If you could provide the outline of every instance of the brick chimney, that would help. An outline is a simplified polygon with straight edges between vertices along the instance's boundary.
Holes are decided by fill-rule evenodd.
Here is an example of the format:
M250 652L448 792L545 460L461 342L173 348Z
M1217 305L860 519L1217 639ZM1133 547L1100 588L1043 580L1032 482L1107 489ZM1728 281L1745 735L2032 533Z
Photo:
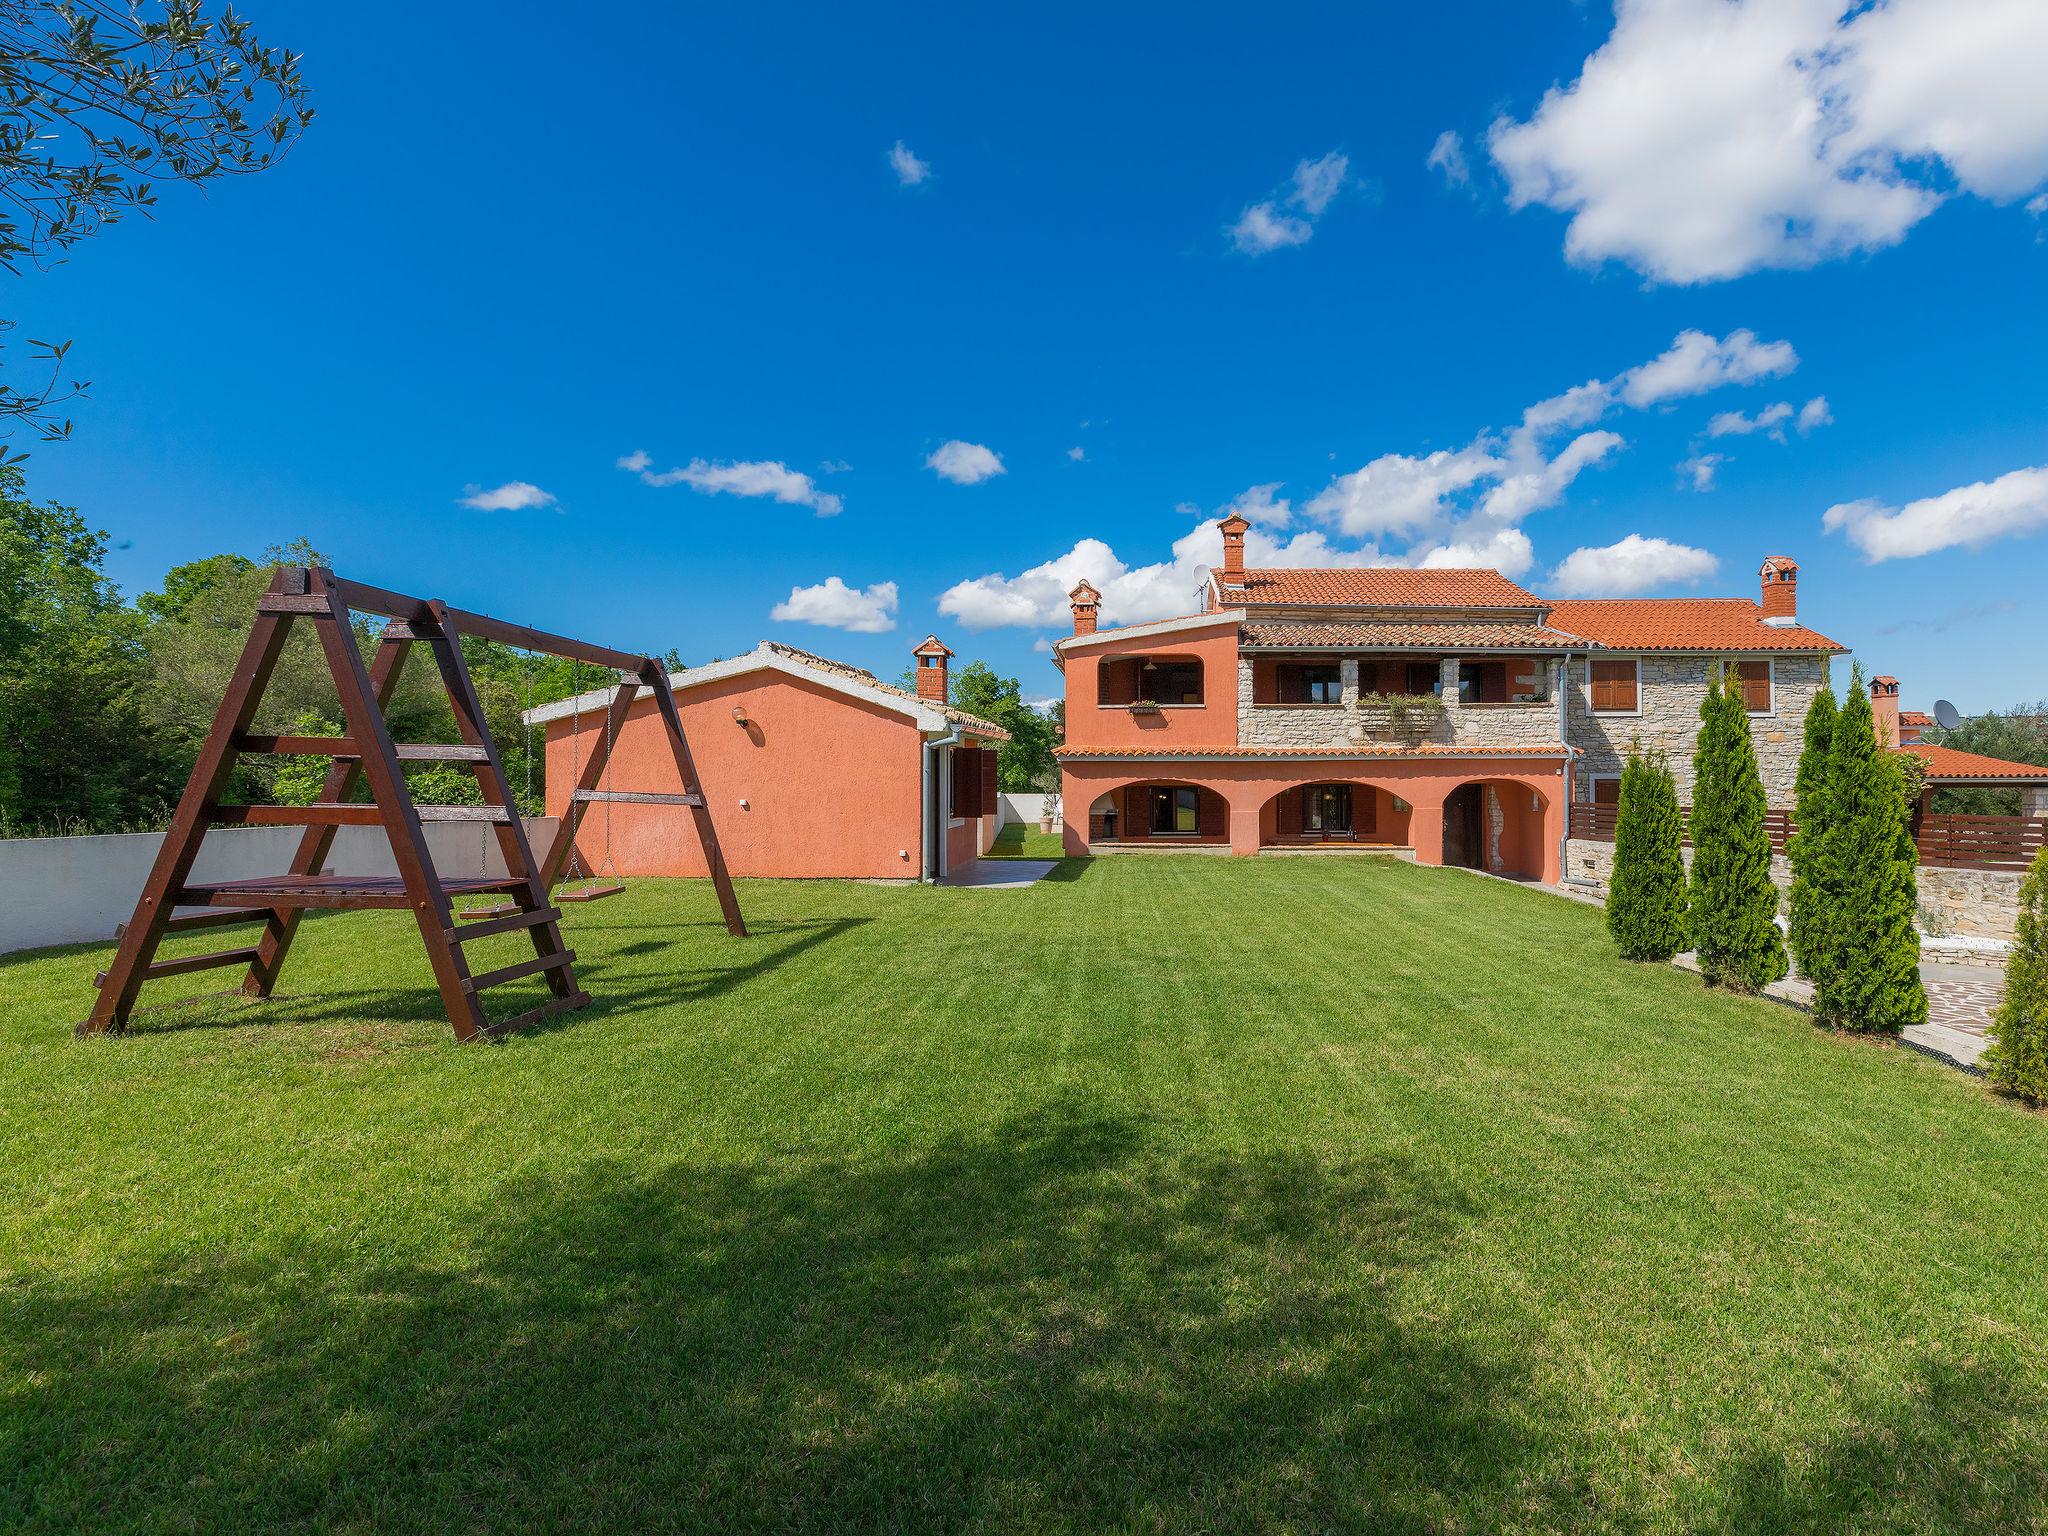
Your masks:
M942 704L948 701L948 662L954 653L932 634L912 652L916 660L916 694L922 700Z
M1772 627L1791 627L1797 624L1797 593L1798 565L1789 556L1771 556L1764 561L1761 570L1761 603L1764 623Z
M1224 551L1221 581L1226 588L1243 586L1245 578L1244 552L1246 534L1252 524L1241 515L1233 514L1220 522Z
M1880 746L1900 746L1900 731L1899 682L1893 676L1879 676L1871 679L1870 688L1874 728Z
M1096 633L1100 598L1100 593L1084 579L1069 594L1073 615L1073 632L1076 636Z

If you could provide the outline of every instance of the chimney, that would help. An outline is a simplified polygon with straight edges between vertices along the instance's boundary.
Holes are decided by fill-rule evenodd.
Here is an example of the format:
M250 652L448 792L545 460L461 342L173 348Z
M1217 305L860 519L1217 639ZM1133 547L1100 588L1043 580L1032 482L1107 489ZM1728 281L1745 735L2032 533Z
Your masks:
M948 701L948 662L954 653L932 634L912 652L916 660L916 694L921 700L941 704Z
M1772 556L1764 560L1761 570L1761 603L1764 624L1778 629L1797 625L1797 592L1798 566L1790 557Z
M1899 682L1893 676L1879 676L1872 679L1870 689L1875 734L1880 746L1893 747L1900 745Z
M1224 554L1221 581L1226 588L1243 586L1245 578L1244 552L1245 536L1252 524L1241 515L1233 514L1221 521L1220 528L1223 540Z
M1073 615L1073 634L1078 636L1096 633L1100 594L1084 578L1069 594Z

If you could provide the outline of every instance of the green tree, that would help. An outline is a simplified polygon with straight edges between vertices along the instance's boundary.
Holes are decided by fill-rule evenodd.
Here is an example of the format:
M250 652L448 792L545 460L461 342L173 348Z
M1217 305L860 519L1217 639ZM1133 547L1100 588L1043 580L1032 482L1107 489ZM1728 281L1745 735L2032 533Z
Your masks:
M1694 850L1690 897L1690 930L1703 975L1710 984L1753 993L1786 975L1788 959L1775 920L1779 897L1771 875L1771 849L1765 825L1766 804L1739 685L1728 687L1724 669L1711 680L1700 710L1702 725L1697 740L1694 801L1690 832Z
M295 55L263 46L231 8L211 18L200 0L165 0L160 4L113 5L91 0L0 0L0 264L12 272L55 265L74 245L133 212L150 215L157 184L168 181L197 185L265 169L284 153L313 117ZM26 384L0 383L0 436L23 424L47 440L69 435L70 422L56 420L56 408L88 387L62 378L67 343L31 342L37 378Z
M305 806L319 802L333 758L314 756L292 756L278 759L269 788L269 802L289 806ZM335 722L309 710L294 716L285 734L311 736L341 736L345 734Z
M22 469L18 463L0 465L0 821L16 832L63 829L104 830L153 821L176 796L180 770L174 747L161 739L145 709L149 678L135 616L125 609L103 571L105 534L91 530L73 509L28 500Z
M2048 849L2043 849L2035 858L2021 890L2015 949L2007 963L2003 998L1992 1019L1989 1044L1980 1063L1993 1083L2035 1105L2048 1104Z
M1684 947L1687 899L1681 821L1673 778L1661 754L1631 753L1622 773L1614 849L1614 872L1610 881L1606 907L1608 926L1624 959L1667 962Z
M1827 892L1827 957L1816 978L1815 1015L1823 1023L1855 1030L1894 1034L1927 1018L1927 1002L1918 969L1916 856L1905 789L1893 752L1879 748L1860 666L1855 669L1848 698L1833 729L1828 769L1829 823L1817 856Z
M976 660L951 671L947 702L1007 730L1011 739L1000 744L998 756L998 786L1005 792L1025 792L1037 789L1049 773L1057 774L1052 753L1057 740L1053 722L1046 713L1022 701L1020 681L999 675L989 664ZM915 669L906 673L900 686L915 691Z
M1810 982L1818 978L1828 964L1829 913L1834 894L1824 875L1821 854L1833 818L1829 791L1832 738L1840 711L1832 688L1823 685L1810 706L1805 723L1803 747L1795 783L1795 831L1786 851L1794 874L1790 902L1789 945L1800 974Z

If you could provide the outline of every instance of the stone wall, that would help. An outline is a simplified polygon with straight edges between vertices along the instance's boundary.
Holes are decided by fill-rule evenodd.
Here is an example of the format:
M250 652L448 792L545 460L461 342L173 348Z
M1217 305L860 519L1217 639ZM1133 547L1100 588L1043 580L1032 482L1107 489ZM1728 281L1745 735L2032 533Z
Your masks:
M1575 793L1582 800L1593 799L1592 777L1618 775L1633 743L1665 751L1682 803L1690 803L1693 785L1692 759L1700 723L1698 712L1717 656L1643 656L1640 660L1639 712L1631 715L1593 714L1589 702L1589 662L1584 656L1573 658L1566 696L1568 741L1582 752ZM1767 802L1772 808L1790 808L1807 710L1823 683L1824 660L1816 655L1776 656L1772 714L1751 717L1750 725Z
M1243 656L1239 663L1239 735L1241 744L1303 748L1344 748L1364 742L1396 743L1359 704L1359 664L1355 658L1340 661L1341 703L1317 705L1254 704L1253 659ZM1535 661L1545 672L1542 703L1460 704L1457 697L1459 670L1455 659L1442 662L1443 712L1420 737L1397 739L1466 746L1555 746L1559 741L1559 715L1555 700L1556 662Z
M2015 938L2020 888L2025 871L1988 871L1921 867L1917 873L1921 928L1932 935L1953 934L2009 941ZM1572 839L1566 844L1565 875L1568 880L1590 883L1604 897L1612 873L1614 846L1612 842ZM1790 891L1791 867L1781 855L1772 857L1772 878L1782 891ZM1688 847L1681 851L1689 871L1694 851Z

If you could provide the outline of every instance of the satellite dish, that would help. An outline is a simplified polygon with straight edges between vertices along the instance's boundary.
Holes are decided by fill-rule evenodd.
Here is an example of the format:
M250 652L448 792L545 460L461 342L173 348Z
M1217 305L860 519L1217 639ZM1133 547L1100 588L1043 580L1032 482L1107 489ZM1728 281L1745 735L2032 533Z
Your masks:
M1933 708L1933 714L1936 722L1942 729L1951 731L1961 727L1962 717L1953 704L1944 699L1937 700Z

